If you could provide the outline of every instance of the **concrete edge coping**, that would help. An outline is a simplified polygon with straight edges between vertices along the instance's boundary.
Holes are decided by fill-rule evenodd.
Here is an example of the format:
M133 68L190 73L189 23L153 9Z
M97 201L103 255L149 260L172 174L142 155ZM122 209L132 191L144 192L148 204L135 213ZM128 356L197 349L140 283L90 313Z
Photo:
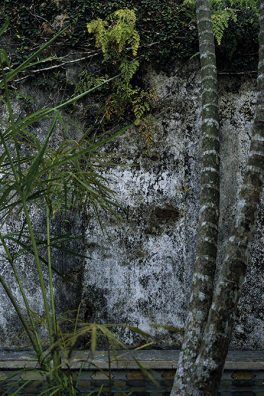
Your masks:
M147 369L159 370L176 369L179 352L178 350L118 350L110 352L102 351L97 351L93 357L90 351L73 351L69 359L63 361L63 368L69 368L73 370L84 369L88 370L109 369L109 361L112 370L140 369L140 365ZM231 351L228 355L225 366L225 370L264 370L264 351ZM38 367L37 360L33 351L20 351L0 350L0 370L34 369Z

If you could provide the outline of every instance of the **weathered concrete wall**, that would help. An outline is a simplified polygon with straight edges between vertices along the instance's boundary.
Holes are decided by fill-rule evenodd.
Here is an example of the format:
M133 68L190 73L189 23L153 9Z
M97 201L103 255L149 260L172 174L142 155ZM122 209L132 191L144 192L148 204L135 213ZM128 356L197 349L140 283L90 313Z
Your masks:
M104 222L105 233L103 234L95 223L87 230L87 237L91 245L90 253L91 259L87 260L83 288L88 318L91 313L94 320L133 324L153 334L158 343L178 345L181 337L176 333L159 328L160 325L171 325L177 328L183 328L193 263L198 213L199 181L199 136L200 114L199 79L198 65L192 64L188 66L178 65L171 76L149 72L148 79L151 87L155 89L159 100L155 116L157 129L153 131L153 143L149 148L137 130L130 130L114 149L119 153L124 165L118 166L109 173L110 185L115 190L123 208L124 220L115 223L111 220ZM229 232L233 216L233 210L250 140L250 129L254 111L254 79L232 77L220 78L220 100L222 133L221 142L222 174L221 197L221 221L220 243L222 248ZM262 237L263 226L260 213L257 233L251 252L249 271L240 306L240 318L235 330L233 346L245 349L262 347L264 339L263 305L264 277L260 270L263 266ZM128 332L121 331L123 339L130 344L135 338Z
M158 99L154 110L155 126L151 130L153 142L150 146L139 131L133 128L124 136L109 147L118 161L118 165L108 173L109 185L116 193L121 207L120 218L103 217L103 232L95 219L86 225L87 219L76 219L76 229L86 228L86 253L90 258L78 265L76 274L71 278L74 261L70 262L68 276L71 281L71 286L57 280L57 292L60 310L65 310L66 304L78 305L80 292L83 297L83 317L88 320L111 323L129 323L153 334L158 344L178 346L181 338L179 333L167 330L161 327L168 324L183 329L193 265L198 211L199 183L199 136L200 118L199 69L197 64L191 63L187 65L175 65L175 71L170 75L149 71L146 78L149 84L156 92ZM246 77L220 77L220 104L221 110L222 142L221 230L219 239L223 248L232 221L233 210L250 140L250 130L254 109L254 80ZM263 258L263 225L261 221L262 205L256 236L252 247L248 275L240 306L240 317L234 333L233 347L244 349L261 349L264 341L263 295L264 291ZM12 328L12 341L20 332L17 321L1 289L0 299L0 322L2 329L0 340L1 345L10 345L10 324ZM38 310L40 306L40 297L35 278L33 274L26 280L31 300ZM120 333L127 343L133 343L137 338L123 328ZM60 258L58 252L58 261L64 262L65 258ZM21 262L21 271L27 267ZM6 273L7 269L3 266L1 271ZM11 273L8 278L13 282Z

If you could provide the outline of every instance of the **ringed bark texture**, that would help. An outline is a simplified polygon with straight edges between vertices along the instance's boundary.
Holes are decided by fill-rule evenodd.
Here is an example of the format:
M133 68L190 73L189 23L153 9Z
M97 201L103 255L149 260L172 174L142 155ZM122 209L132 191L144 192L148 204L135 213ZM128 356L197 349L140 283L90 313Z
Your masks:
M214 293L213 301L205 331L200 354L196 362L197 371L195 381L197 388L201 390L203 395L213 395L220 381L223 368L231 336L241 289L246 274L247 260L247 251L255 226L255 220L263 186L264 166L264 0L261 0L260 7L259 59L257 91L257 101L255 118L252 130L252 137L244 182L240 190L238 204L236 212L236 223L226 248L226 252L218 283Z
M210 0L197 0L196 5L197 21L199 37L199 43L201 70L202 100L202 134L201 171L200 214L199 219L195 266L194 270L189 311L186 324L186 329L176 375L171 396L193 396L198 394L192 387L192 380L195 367L195 363L201 343L201 339L208 315L212 300L214 279L216 264L219 214L219 134L218 111L217 72L216 66L215 47L211 18Z
M213 301L205 331L200 353L196 363L196 377L194 380L198 389L202 391L202 395L214 395L219 384L229 344L236 315L237 307L242 285L245 279L247 263L247 252L248 246L253 234L258 206L260 202L263 185L264 169L264 0L261 0L260 5L259 61L257 92L257 101L255 117L252 130L252 138L247 163L245 179L239 193L239 199L236 214L236 222L231 236L227 244L225 256L220 275L214 294Z

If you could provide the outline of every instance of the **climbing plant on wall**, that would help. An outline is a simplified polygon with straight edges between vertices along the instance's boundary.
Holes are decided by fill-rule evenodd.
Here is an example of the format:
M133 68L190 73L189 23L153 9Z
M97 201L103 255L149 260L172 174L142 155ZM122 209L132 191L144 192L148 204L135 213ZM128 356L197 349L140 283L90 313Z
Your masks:
M140 42L140 38L135 26L136 22L136 16L133 10L123 9L125 10L119 10L104 20L100 18L93 20L87 24L88 33L95 35L95 41L96 47L101 49L103 57L103 61L111 63L116 68L119 73L121 78L115 85L115 94L108 98L108 107L106 111L109 117L112 112L118 112L129 102L131 103L136 91L133 87L131 81L139 67L139 61L137 57Z
M119 74L120 78L113 82L111 95L107 96L104 115L107 119L111 119L111 117L126 114L126 118L129 112L132 112L134 124L142 132L146 139L148 133L151 128L148 120L145 116L150 110L150 102L153 94L136 85L133 80L140 65L138 54L140 43L140 36L136 28L136 15L134 10L126 9L121 9L113 13L104 20L100 18L90 21L87 25L88 32L94 35L96 47L102 51L103 62L107 65L111 65ZM90 75L84 72L83 78L89 79Z

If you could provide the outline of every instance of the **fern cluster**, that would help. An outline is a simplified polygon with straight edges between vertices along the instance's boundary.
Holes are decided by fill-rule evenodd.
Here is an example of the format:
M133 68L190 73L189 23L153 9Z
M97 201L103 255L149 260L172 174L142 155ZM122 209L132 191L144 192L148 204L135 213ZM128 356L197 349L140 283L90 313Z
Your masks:
M105 116L108 120L115 114L119 114L125 111L128 105L132 112L135 120L135 125L140 126L145 115L150 109L150 94L137 86L134 86L133 79L139 67L138 51L140 43L140 37L136 29L136 15L134 11L129 9L120 9L112 14L104 20L100 19L93 20L87 24L87 29L90 34L94 34L96 47L102 50L104 62L115 66L121 76L117 81L113 83L114 87L113 92L106 102Z
M88 32L94 34L96 39L96 46L101 49L105 60L111 60L121 58L127 47L131 47L132 56L136 58L140 42L140 37L135 27L136 21L136 16L134 10L122 9L115 12L105 20L99 18L88 23L87 26Z
M136 127L137 127L145 142L147 151L153 142L153 135L156 129L153 117L150 113L151 107L150 103L156 99L154 91L145 91L141 89L136 89L131 99L132 109L134 116L135 114L135 119L134 123Z
M227 29L230 21L237 22L239 15L239 11L247 9L258 15L258 0L211 0L212 10L212 24L213 30L217 44L220 45L222 41L225 30ZM184 5L194 7L195 5L195 0L184 0Z
M105 76L95 76L87 71L85 70L84 70L80 73L78 82L75 87L75 95L81 94L82 93L102 84L106 80Z
M111 111L107 111L108 115L114 111L114 101L116 101L116 106L120 111L120 104L122 108L134 95L134 90L131 82L139 66L139 62L137 58L140 41L139 35L136 29L136 16L134 10L122 9L113 13L105 20L100 19L93 20L87 24L87 29L90 34L94 34L96 42L96 47L102 50L104 62L109 62L117 68L120 74L120 78L115 87L115 96L113 93L111 100L108 100L108 104L111 105Z
M216 10L212 15L212 26L215 37L216 40L218 45L220 45L225 31L228 27L229 21L231 20L235 22L237 21L237 16L235 11L231 8L225 8L227 9L220 10Z

